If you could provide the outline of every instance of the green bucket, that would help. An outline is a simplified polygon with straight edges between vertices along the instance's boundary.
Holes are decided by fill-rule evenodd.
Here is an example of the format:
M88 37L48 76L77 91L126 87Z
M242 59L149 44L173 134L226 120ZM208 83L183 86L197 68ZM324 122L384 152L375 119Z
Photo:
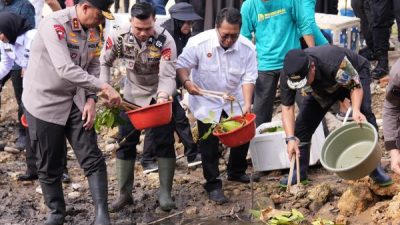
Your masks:
M371 173L378 165L381 159L381 151L378 142L378 135L376 129L370 123L362 123L361 127L355 122L351 122L333 131L326 139L322 149L320 161L324 168L335 173L340 177L344 179L353 180L359 179Z

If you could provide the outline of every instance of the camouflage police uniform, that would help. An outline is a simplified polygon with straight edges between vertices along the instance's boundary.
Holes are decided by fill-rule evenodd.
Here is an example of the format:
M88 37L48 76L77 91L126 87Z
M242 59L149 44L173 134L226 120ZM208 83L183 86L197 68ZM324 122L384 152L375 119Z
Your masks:
M146 42L139 43L132 32L130 26L124 27L114 32L106 41L100 58L101 68L100 78L104 81L109 81L110 77L110 69L115 59L119 58L122 62L123 66L127 68L127 76L125 82L123 93L126 100L141 106L156 103L157 95L161 92L167 93L170 97L174 94L176 87L175 76L176 78L175 65L177 56L175 42L169 33L164 29L156 25L154 27L154 35L149 38ZM120 194L118 200L111 205L111 211L118 211L126 205L133 203L132 196L132 192L134 176L133 171L134 164L136 157L136 145L139 143L140 131L136 130L130 122L124 111L120 116L125 120L125 124L119 126L119 139L126 138L124 142L118 147L116 155L117 156L116 167ZM160 195L159 200L161 208L166 211L170 210L175 207L171 197L171 192L175 166L175 157L173 128L172 123L151 129L151 133L155 136L153 144L155 149L158 162L160 183Z

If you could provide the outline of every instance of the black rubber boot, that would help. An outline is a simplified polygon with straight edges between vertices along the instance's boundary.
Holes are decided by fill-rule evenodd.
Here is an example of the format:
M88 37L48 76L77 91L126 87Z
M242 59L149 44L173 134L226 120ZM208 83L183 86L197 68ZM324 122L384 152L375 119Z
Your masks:
M387 75L388 75L388 53L386 52L377 52L376 54L378 59L378 63L376 67L371 72L372 78L378 80L382 78Z
M133 171L135 161L133 160L127 160L117 159L116 162L116 167L117 175L119 190L119 196L117 200L111 204L110 208L110 212L117 212L127 205L132 205L133 203L132 193L134 177L134 169Z
M377 58L374 52L368 47L365 47L359 50L359 55L363 56L365 58L370 61L374 60L378 59Z
M309 167L310 151L311 144L306 144L299 146L300 150L300 180L302 184L308 184L307 173ZM294 167L291 185L295 185L297 182L297 167L295 162L295 167ZM288 183L288 176L283 178L279 181L279 186L282 187L286 188Z
M176 206L172 199L171 194L174 174L175 170L176 160L175 158L158 158L159 175L160 187L159 199L160 207L163 211L169 211L175 208L176 208Z
M93 201L95 208L95 214L94 225L111 225L108 210L108 189L107 172L105 171L101 171L93 174L88 177L89 184Z
M64 222L65 217L66 213L65 201L64 200L63 192L61 180L59 180L52 184L48 184L41 182L40 183L43 194L44 199L47 206L50 210L46 221L45 222L46 225L62 225Z
M388 186L392 184L393 184L393 180L391 178L384 170L381 165L377 165L379 166L369 175L371 179L375 182L380 186L383 187Z

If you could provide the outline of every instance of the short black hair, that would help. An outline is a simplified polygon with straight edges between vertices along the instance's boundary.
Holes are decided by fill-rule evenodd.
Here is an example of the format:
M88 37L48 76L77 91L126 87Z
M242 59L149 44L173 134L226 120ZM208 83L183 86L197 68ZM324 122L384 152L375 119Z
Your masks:
M156 13L155 10L155 8L150 3L146 2L140 2L135 4L134 4L131 9L131 16L132 18L135 17L141 20L145 20L149 18L149 17L153 17L154 18Z
M217 28L219 28L224 20L225 20L230 24L238 24L241 28L242 24L242 19L241 14L239 10L235 8L230 7L228 8L224 8L218 12L215 22Z

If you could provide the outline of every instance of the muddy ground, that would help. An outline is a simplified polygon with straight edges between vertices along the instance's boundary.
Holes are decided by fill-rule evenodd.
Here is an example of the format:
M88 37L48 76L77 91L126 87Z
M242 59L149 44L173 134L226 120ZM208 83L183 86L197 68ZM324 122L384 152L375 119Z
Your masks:
M399 197L395 196L399 189L397 184L389 188L377 188L366 178L356 182L345 181L317 165L311 168L309 177L312 182L294 195L286 192L278 187L277 182L287 171L277 171L263 172L260 183L254 183L254 208L262 209L269 207L285 210L296 208L304 214L307 220L304 224L308 224L318 217L348 224L396 224L396 213L400 208ZM246 224L257 223L249 217L252 206L252 198L251 185L227 181L225 172L226 168L226 158L229 153L225 151L220 160L220 167L225 193L229 197L230 203L220 206L209 201L206 193L202 187L204 181L201 167L188 169L185 156L177 160L177 167L173 189L173 196L177 204L177 209L167 213L161 211L158 207L157 199L158 185L158 173L144 175L138 162L135 168L134 199L134 205L127 207L120 212L111 214L113 224ZM14 151L12 148L5 151L0 151L0 224L43 224L47 212L38 182L18 182L16 176L25 172L25 157L23 152ZM73 182L64 185L64 191L67 208L66 224L90 224L93 218L93 206L86 180L70 147L68 153L68 169ZM17 112L11 82L8 82L2 93L0 128L1 141L6 142L11 147L16 137L16 128ZM109 202L115 200L118 196L114 154L116 129L111 130L103 130L99 136L99 145L105 155L109 174ZM379 122L381 118L381 112L384 94L384 88L374 85L373 106ZM390 171L388 157L385 153L381 163ZM182 145L176 142L177 155L183 154ZM141 152L142 144L137 151ZM170 215L171 219L163 219ZM391 174L397 180L398 176ZM161 219L160 223L153 223ZM249 172L253 169L250 165Z

